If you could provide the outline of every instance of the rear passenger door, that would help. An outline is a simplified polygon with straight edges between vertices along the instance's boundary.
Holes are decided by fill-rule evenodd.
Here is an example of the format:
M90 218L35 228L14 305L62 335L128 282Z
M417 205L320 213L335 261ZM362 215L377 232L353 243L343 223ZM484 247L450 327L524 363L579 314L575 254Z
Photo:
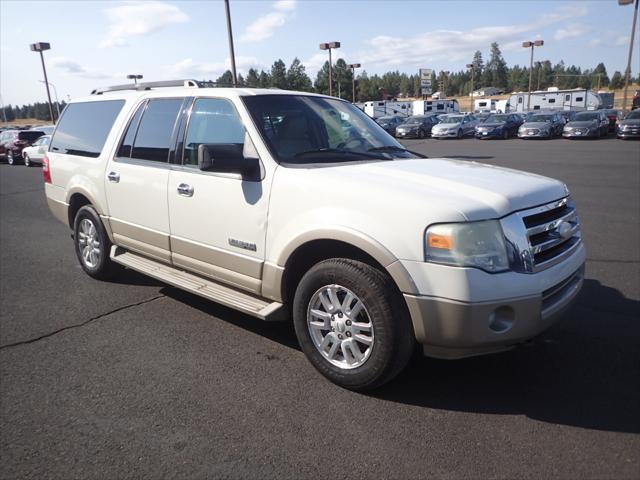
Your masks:
M138 106L123 135L115 156L111 158L106 170L105 186L110 217L109 219L115 243L124 247L166 262L170 262L169 231L169 218L167 198L167 187L169 176L169 155L175 153L176 134L184 101L184 98L153 98L145 101Z
M245 156L258 157L253 144L245 129L244 122L232 101L224 98L197 98L193 103L184 138L182 151L170 173L168 195L172 258L174 265L185 268L215 279L256 293L260 293L265 247L267 212L271 173L266 170L259 179L251 180L244 179L238 174L201 171L198 167L198 147L202 144L230 144L243 145Z

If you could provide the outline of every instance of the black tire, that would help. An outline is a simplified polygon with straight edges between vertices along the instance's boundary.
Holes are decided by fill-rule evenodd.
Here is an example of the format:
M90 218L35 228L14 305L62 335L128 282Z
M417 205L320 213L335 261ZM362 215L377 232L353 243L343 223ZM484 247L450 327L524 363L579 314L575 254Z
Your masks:
M412 355L415 345L413 330L405 304L390 278L380 271L364 263L348 259L335 258L323 261L312 267L302 278L296 290L293 303L293 318L296 334L301 348L313 366L324 376L341 387L358 391L369 390L380 386L392 379L403 370ZM363 364L351 369L342 368L331 363L321 355L312 340L307 323L307 311L314 294L323 287L336 284L351 290L363 303L373 326L374 342L369 356Z
M15 166L17 163L12 151L11 150L7 150L6 157L7 163L12 166Z
M510 135L509 134L509 130L507 129L506 128L503 132L503 140L508 140Z
M23 160L24 164L26 167L30 167L33 165L30 161L28 154L24 154L23 156Z
M91 205L80 207L74 219L74 244L77 257L82 268L88 275L96 279L103 280L107 280L112 278L123 268L111 261L110 256L110 252L112 244L105 230L101 220L97 212ZM94 265L89 265L83 257L83 234L81 234L81 222L86 219L95 227L96 234L95 237L99 243L99 248L101 253Z
M424 139L426 135L425 134L424 130L419 130L418 134L418 138L420 139Z
M457 132L457 137L458 139L462 139L464 135L462 129L459 129L458 134Z

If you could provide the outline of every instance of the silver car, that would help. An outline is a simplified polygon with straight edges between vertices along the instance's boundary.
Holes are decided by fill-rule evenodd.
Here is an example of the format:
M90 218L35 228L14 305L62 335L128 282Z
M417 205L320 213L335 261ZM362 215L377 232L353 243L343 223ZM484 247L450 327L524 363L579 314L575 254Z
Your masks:
M440 117L440 123L436 125L432 128L431 134L433 138L461 138L467 135L475 135L475 127L480 123L474 115L454 114L449 114L444 116Z
M563 127L563 138L584 138L588 137L595 138L599 138L608 134L609 125L609 121L603 111L583 111L575 115L574 119L570 121Z
M34 164L43 164L43 158L46 153L47 152L51 137L51 135L44 135L37 139L31 146L25 147L22 151L22 156L24 161L24 165L28 167Z

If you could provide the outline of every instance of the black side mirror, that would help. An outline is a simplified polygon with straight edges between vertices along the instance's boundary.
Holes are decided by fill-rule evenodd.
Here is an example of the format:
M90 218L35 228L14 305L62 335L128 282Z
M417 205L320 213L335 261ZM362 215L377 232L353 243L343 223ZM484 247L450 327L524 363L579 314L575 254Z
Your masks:
M236 173L242 175L243 179L247 179L256 180L260 178L260 163L258 158L248 158L243 155L243 144L229 144L200 144L198 147L198 168L203 171L207 171L225 173Z

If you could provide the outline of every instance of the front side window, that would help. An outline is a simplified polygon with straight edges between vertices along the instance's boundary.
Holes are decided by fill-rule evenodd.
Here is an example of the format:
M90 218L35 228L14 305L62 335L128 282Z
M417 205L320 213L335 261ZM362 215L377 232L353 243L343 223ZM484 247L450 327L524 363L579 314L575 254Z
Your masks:
M188 126L184 148L183 165L198 166L198 147L202 144L231 144L244 145L245 129L241 119L232 103L225 99L201 98L194 102Z
M110 100L106 101L99 101L68 104L63 112L51 141L51 151L58 153L96 158L100 155L115 120L124 105L125 100Z
M175 125L177 117L183 103L183 99L154 99L150 100L142 116L134 142L131 154L131 158L136 159L147 160L159 162L167 162Z
M284 95L260 95L242 97L253 120L277 161L289 164L340 162L390 159L392 155L407 158L414 158L395 139L388 134L368 116L348 102L321 97L282 94Z

